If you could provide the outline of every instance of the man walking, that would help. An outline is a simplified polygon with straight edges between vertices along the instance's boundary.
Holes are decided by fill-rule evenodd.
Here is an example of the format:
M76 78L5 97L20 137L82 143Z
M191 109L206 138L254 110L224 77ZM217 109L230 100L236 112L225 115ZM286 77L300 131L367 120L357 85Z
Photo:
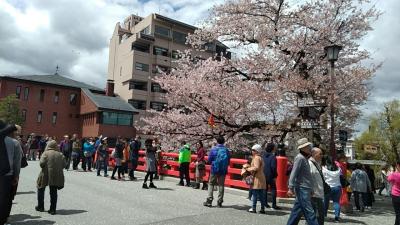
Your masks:
M276 179L278 175L277 172L277 160L275 154L274 156L275 145L272 143L268 143L263 157L264 161L264 172L266 179L266 191L270 188L271 192L272 202L272 209L278 210L282 208L277 206L276 201L277 190L276 189ZM268 204L268 198L266 194L265 196L266 200L265 200L267 209L271 207Z
M19 143L16 139L6 136L16 132L21 127L12 125L7 125L0 120L0 224L2 225L6 223L11 211L12 206L12 202L15 192L16 187L18 183L20 170L21 160L23 152L21 147ZM17 135L11 135L15 137Z
M224 146L225 141L223 136L216 137L217 145L211 149L208 160L208 163L211 164L211 171L209 181L208 192L208 196L206 200L207 201L202 204L207 207L212 207L213 195L214 187L218 184L218 197L217 206L222 207L223 200L224 194L224 189L225 177L227 173L229 164L230 157L229 154L229 150Z
M50 208L48 211L49 214L54 215L56 214L57 198L57 190L64 188L64 177L63 170L66 163L63 155L58 150L57 142L53 140L49 141L46 149L42 156L40 162L40 166L42 169L38 177L37 183L38 193L38 205L35 207L36 211L43 212L44 210L44 197L46 185L50 187Z
M69 135L64 135L64 139L65 140L61 141L60 146L61 153L63 154L66 161L66 165L65 169L68 171L70 166L72 150L72 142L70 140Z
M180 166L179 169L180 181L177 185L184 186L184 179L185 177L187 187L190 187L190 178L189 167L191 160L191 154L190 145L183 141L182 143L183 147L179 150L179 162Z
M313 195L311 199L313 208L316 215L317 219L319 225L323 225L324 223L324 201L323 203L324 197L324 179L322 171L321 164L323 153L322 155L322 150L318 148L313 148L311 152L312 156L309 160L311 176L314 178L313 187L312 187L314 195Z
M140 136L136 136L136 137L130 144L130 152L131 168L129 172L129 176L130 180L137 180L137 179L134 175L134 173L138 165L139 155L139 151L141 147L141 138Z
M311 197L313 193L313 184L314 180L311 174L310 169L308 158L311 156L312 143L308 142L308 138L301 138L297 142L299 153L295 158L292 171L290 175L289 182L289 186L288 195L291 196L296 195L296 199L289 218L287 225L297 225L299 221L298 219L302 212L306 219L306 220L309 225L319 225L315 215L314 210L311 203Z

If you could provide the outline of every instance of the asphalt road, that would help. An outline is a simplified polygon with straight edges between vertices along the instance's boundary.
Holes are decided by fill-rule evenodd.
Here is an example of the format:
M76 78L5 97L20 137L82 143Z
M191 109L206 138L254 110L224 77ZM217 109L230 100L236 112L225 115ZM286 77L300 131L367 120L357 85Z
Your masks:
M248 213L250 201L236 193L225 193L224 208L206 208L201 205L207 196L206 191L195 190L185 187L176 186L176 181L171 179L154 182L160 188L147 190L141 189L143 174L139 174L139 181L113 181L108 178L97 177L95 172L83 172L65 171L66 181L65 188L59 192L57 215L52 216L45 212L41 213L34 210L36 204L36 179L39 172L39 166L37 162L30 162L29 166L22 170L18 192L15 199L10 219L10 224L43 225L53 224L66 225L95 225L110 224L123 225L127 224L182 225L199 224L214 225L233 224L244 225L286 225L291 205L281 205L284 209L280 211L268 210L266 215ZM348 224L389 225L394 224L394 214L388 198L379 198L375 208L363 214L358 214L351 216L343 216L341 223ZM46 190L45 209L49 208L49 199L48 190ZM327 224L333 224L333 216L330 212ZM299 223L304 225L304 220Z

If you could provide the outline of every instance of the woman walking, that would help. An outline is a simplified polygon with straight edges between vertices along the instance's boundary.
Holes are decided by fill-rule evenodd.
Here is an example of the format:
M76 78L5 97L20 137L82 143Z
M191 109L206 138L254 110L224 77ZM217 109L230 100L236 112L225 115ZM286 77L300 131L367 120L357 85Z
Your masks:
M388 174L388 167L386 164L382 169L380 174L381 184L378 194L381 196L382 194L382 192L385 188L386 196L388 196L390 195L389 189Z
M400 161L396 163L396 171L389 175L388 180L388 181L392 186L391 193L392 199L392 203L395 211L396 217L395 221L395 225L400 225Z
M363 169L362 171L362 165L359 163L357 163L355 168L357 169L353 171L351 178L350 184L353 191L354 199L356 208L362 212L364 212L368 196L368 190L371 190L371 184L367 174ZM361 204L360 203L360 194L362 199Z
M256 213L256 206L258 199L260 200L261 204L261 209L258 213L265 214L266 198L265 196L266 192L266 179L264 173L264 162L260 155L262 149L261 145L257 144L252 147L252 153L253 159L250 167L246 169L249 172L254 176L253 186L252 191L253 195L252 202L252 208L250 208L249 212L252 213Z
M108 156L108 152L107 151L108 147L107 142L107 137L101 139L101 141L97 148L97 161L96 166L97 172L97 176L100 176L101 169L103 168L104 170L104 177L107 177Z
M195 175L196 179L196 183L194 187L194 189L198 189L200 188L200 184L203 183L202 191L203 190L208 190L206 181L203 180L204 177L206 172L206 164L205 160L206 152L204 148L203 144L200 140L196 145L197 145L197 158L195 164L196 162L196 171Z
M157 149L156 142L150 139L148 139L145 141L146 153L146 174L142 188L146 189L153 188L158 188L154 185L153 181L154 175L156 171L156 153ZM147 186L147 181L150 177L150 184L151 185Z
M75 133L72 139L72 151L71 155L73 163L73 170L77 170L78 169L78 165L80 160L80 153L82 148L81 141L77 136Z
M340 181L341 171L339 167L335 164L330 156L327 156L323 161L322 173L323 173L325 181L330 187L331 191L325 195L324 204L325 202L325 209L324 213L326 218L329 205L329 201L332 200L335 213L335 222L338 222L340 217L340 201L342 190L341 182Z
M118 180L121 180L122 167L123 153L124 148L125 148L122 138L119 138L117 141L113 155L113 156L115 160L115 165L112 173L111 180L116 180L115 175L116 172L118 172Z

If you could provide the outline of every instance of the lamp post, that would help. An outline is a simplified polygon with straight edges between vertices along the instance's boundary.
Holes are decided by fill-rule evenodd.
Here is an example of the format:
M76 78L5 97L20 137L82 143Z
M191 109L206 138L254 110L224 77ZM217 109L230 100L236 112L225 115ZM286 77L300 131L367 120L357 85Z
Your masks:
M334 91L335 81L334 77L335 73L334 67L335 65L335 61L337 61L339 53L343 46L335 45L336 44L325 47L324 49L327 55L327 58L330 63L330 74L331 92L330 117L331 121L330 136L330 151L331 155L335 160L336 158L335 137L335 129L334 108Z

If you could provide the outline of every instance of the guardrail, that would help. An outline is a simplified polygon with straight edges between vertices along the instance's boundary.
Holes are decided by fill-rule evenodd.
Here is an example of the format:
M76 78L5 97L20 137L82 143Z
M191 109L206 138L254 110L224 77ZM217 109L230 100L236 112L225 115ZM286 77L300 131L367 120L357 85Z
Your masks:
M178 163L179 154L171 152L160 152L158 159L158 171L159 175L179 177L179 161ZM248 161L244 159L231 158L230 163L228 168L228 172L225 179L225 186L242 189L249 189L248 185L243 181L241 175L240 176L242 165ZM278 173L279 174L285 174L281 176L278 175L277 182L278 196L282 197L286 196L287 188L287 177L285 173ZM145 158L145 151L141 150L139 153L139 160L137 168L138 171L146 171ZM190 176L191 180L195 179L195 162L197 158L196 154L191 156L190 172ZM208 180L210 173L210 165L206 165L206 175L203 180ZM113 158L109 156L109 166L113 167L115 166L115 162ZM287 158L284 166L277 165L282 172L286 169ZM109 149L109 154L110 156L113 149ZM278 156L278 165L281 161ZM208 158L206 155L206 161Z

